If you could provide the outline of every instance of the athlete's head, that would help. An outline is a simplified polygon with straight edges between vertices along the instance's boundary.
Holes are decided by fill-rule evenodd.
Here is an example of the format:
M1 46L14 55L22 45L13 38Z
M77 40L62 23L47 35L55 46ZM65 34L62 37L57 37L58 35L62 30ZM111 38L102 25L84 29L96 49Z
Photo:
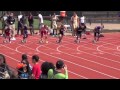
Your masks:
M97 29L101 29L101 27L99 26L97 26Z

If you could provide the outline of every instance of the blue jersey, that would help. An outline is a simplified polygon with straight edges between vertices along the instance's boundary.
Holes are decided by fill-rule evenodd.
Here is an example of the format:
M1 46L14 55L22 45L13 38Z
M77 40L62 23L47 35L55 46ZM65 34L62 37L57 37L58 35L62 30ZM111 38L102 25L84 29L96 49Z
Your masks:
M96 33L100 33L101 28L102 27L98 26L96 28L95 26L94 32Z

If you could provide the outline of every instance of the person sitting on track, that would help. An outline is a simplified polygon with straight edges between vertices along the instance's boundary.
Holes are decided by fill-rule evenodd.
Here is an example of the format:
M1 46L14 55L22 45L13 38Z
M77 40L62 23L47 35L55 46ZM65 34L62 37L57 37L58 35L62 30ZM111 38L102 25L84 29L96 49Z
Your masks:
M59 30L59 41L58 39L57 43L61 43L62 40L64 35L64 31L67 29L63 26L65 25L61 25L60 29Z
M85 29L87 27L83 24L80 24L76 31L77 36L75 41L76 43L80 43L81 35L82 37L82 33Z
M26 23L23 28L23 40L20 42L25 43L28 41L26 40L28 37L28 28Z
M11 27L9 25L5 27L5 40L2 42L7 43L7 42L11 43Z
M101 26L96 26L93 31L94 33L94 38L93 42L95 43L95 42L99 41L100 34Z
M40 34L41 38L39 42L41 43L46 42L44 43L48 43L47 39L48 37L48 29L47 25L43 25L40 31Z

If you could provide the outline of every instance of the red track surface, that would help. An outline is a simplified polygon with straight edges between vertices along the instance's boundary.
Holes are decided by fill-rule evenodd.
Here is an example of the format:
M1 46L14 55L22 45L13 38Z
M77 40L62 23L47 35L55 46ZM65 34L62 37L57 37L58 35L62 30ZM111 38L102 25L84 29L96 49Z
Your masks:
M69 73L69 78L72 79L115 79L119 79L120 77L120 40L119 42L120 37L120 33L108 33L103 35L105 35L105 37L100 38L100 40L98 43L94 44L92 43L93 35L89 35L88 34L87 39L84 40L82 39L80 44L73 43L74 39L72 36L65 36L62 43L61 44L57 44L56 42L56 38L50 37L49 38L49 43L47 44L38 44L39 36L29 36L28 38L28 42L25 44L21 44L21 40L22 38L21 36L17 37L16 36L17 40L12 42L11 44L3 44L3 37L0 37L0 53L4 54L6 57L8 65L12 66L14 69L19 61L21 61L21 54L25 53L28 54L29 60L31 64L31 56L35 54L39 55L41 60L40 59L40 63L44 62L45 61L49 61L55 63L58 59L62 59L68 67Z

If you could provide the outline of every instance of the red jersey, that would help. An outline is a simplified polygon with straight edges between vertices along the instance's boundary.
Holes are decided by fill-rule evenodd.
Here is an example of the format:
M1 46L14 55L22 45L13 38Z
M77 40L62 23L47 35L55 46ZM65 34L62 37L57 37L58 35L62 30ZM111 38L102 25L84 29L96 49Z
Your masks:
M47 35L48 33L48 29L43 27L41 29L41 35Z
M5 34L6 36L10 36L10 31L12 31L8 28L6 29L5 30Z
M39 79L41 73L40 64L36 64L33 66L32 73L35 77L35 79Z

